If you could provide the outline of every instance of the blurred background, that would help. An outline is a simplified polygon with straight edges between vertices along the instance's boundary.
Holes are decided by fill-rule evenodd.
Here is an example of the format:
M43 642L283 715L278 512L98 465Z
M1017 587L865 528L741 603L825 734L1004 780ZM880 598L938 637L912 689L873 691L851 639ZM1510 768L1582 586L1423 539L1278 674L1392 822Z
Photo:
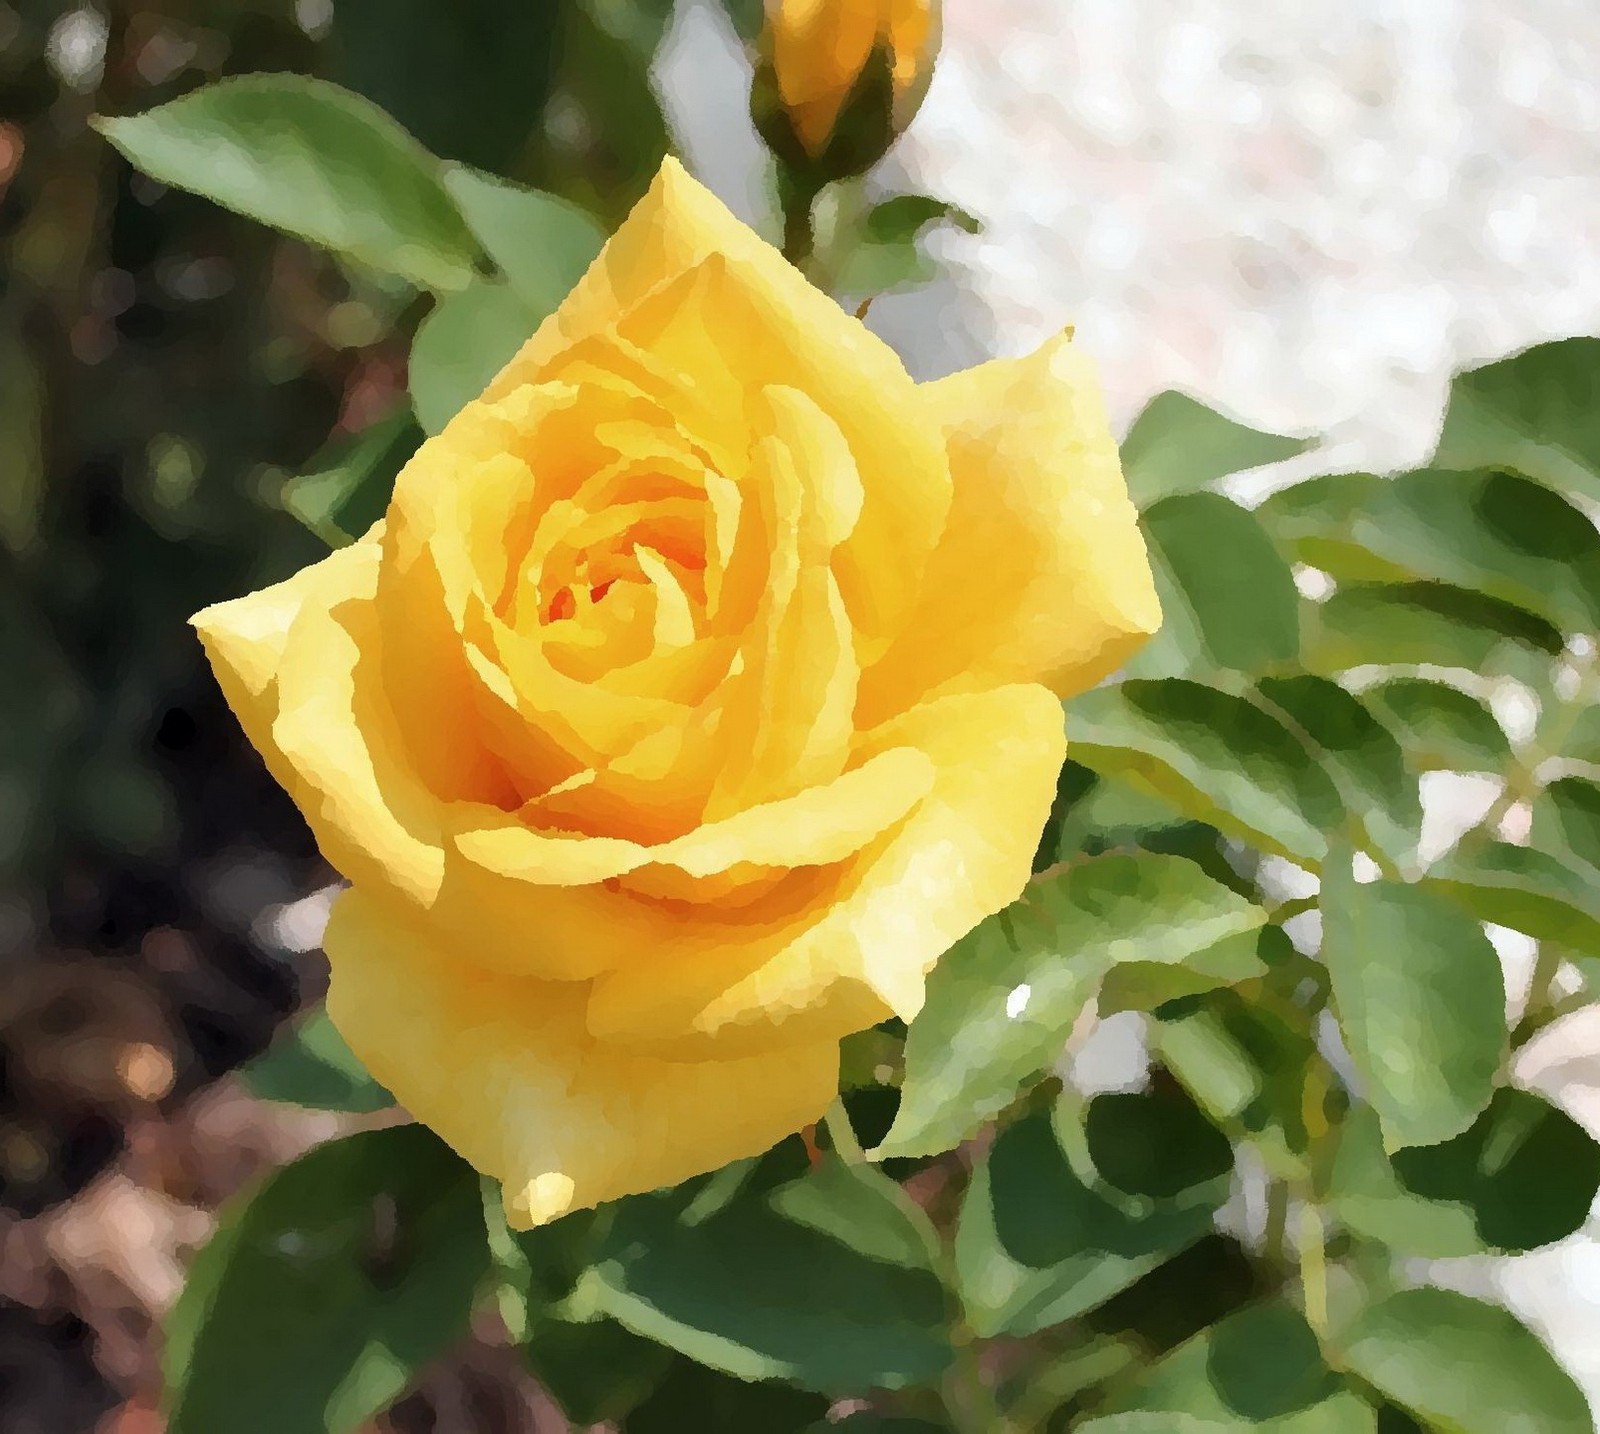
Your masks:
M135 174L87 125L92 114L132 114L227 74L285 69L336 79L382 103L433 151L568 195L614 223L672 147L747 220L776 236L766 164L746 114L750 66L738 34L760 5L709 0L115 0L0 0L0 1431L158 1433L156 1324L220 1201L260 1170L339 1130L343 1118L257 1102L232 1074L320 989L317 948L331 880L292 808L242 742L185 623L196 608L287 574L324 550L283 508L283 487L328 448L404 405L405 359L421 307L411 291ZM946 0L944 49L925 105L878 177L955 202L984 223L980 234L937 230L938 280L876 302L869 318L921 378L1029 347L1070 322L1099 362L1118 429L1158 390L1181 387L1259 428L1324 436L1295 470L1403 467L1431 449L1450 372L1550 336L1600 332L1600 10L1559 0L1305 3L1269 19L1244 4L1133 5L1103 0ZM512 1354L484 1339L454 1356L386 1419L392 1434L559 1430ZM1600 1256L1582 1240L1486 1274L1549 1334L1572 1367L1600 1390Z

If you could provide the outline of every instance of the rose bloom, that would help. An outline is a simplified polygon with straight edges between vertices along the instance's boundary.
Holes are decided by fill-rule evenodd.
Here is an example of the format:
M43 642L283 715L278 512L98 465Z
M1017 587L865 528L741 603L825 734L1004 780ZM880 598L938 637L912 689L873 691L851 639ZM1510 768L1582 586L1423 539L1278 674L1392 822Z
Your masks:
M399 477L387 515L360 539L274 587L204 610L194 620L232 707L351 888L337 899L326 935L332 1020L379 1081L479 1169L500 1179L514 1226L682 1180L763 1149L819 1117L836 1094L840 1037L920 1008L926 973L951 943L1022 891L1065 753L1062 696L1115 669L1160 622L1146 556L1089 366L1063 337L1035 353L918 386L893 355L670 160L582 281L482 395L420 449Z

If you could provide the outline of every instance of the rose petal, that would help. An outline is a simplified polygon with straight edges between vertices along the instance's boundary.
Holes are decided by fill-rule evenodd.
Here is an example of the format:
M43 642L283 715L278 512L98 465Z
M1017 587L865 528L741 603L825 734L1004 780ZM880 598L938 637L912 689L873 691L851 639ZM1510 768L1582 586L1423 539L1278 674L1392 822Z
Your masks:
M685 942L660 955L672 962L669 982L655 963L620 966L597 979L589 1006L588 1025L599 1036L685 1054L714 1041L719 1049L761 1049L863 1029L893 1013L908 1019L920 1008L925 973L949 946L979 921L1013 901L1025 885L1065 751L1064 723L1058 699L1037 685L1017 685L981 693L956 695L918 707L868 735L866 751L911 746L932 759L934 785L905 821L858 857L835 891L824 893L806 916L774 931L748 930L743 941L691 949Z
M946 427L956 494L948 528L928 570L917 609L890 652L863 675L858 720L868 725L909 706L926 694L973 690L1008 681L1041 681L1063 696L1082 690L1117 668L1160 625L1160 613L1144 545L1089 363L1063 337L1026 359L994 361L923 387L927 415Z
M765 1056L673 1062L607 1046L584 1029L582 986L492 977L465 968L402 908L356 888L338 898L324 939L333 972L326 1008L351 1048L411 1114L428 1124L477 1168L502 1180L508 1220L517 1229L540 1224L576 1208L675 1183L767 1147L820 1116L837 1090L837 1044L817 1041Z

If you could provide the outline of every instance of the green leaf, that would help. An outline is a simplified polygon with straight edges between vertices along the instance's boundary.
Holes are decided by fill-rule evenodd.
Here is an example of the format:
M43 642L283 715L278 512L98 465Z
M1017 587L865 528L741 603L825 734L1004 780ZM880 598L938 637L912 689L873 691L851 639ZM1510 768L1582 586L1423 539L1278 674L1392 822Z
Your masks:
M1476 918L1593 955L1600 954L1600 893L1590 879L1544 851L1497 841L1458 848L1431 867L1425 884L1448 897Z
M575 1298L636 1332L739 1379L783 1379L824 1393L901 1387L935 1380L949 1361L944 1290L925 1258L909 1258L909 1244L883 1240L883 1202L864 1183L851 1188L833 1181L826 1195L832 1207L825 1222L817 1217L823 1200L783 1186L771 1198L741 1197L692 1225L677 1222L665 1201L637 1200L619 1207L610 1237L596 1264L580 1283ZM840 1231L867 1230L865 1237L839 1238ZM785 1213L797 1204L809 1224Z
M1560 490L1600 502L1600 406L1596 403L1595 373L1600 370L1600 338L1578 337L1542 344L1495 363L1456 375L1433 465L1462 468L1505 467Z
M415 1372L465 1332L475 1292L488 1264L477 1175L422 1126L403 1126L358 1134L320 1147L269 1177L263 1185L226 1209L218 1232L197 1256L167 1326L163 1370L171 1404L171 1434L272 1434L316 1430L336 1434L361 1427L402 1392Z
M1510 473L1422 470L1387 479L1368 474L1329 475L1280 491L1255 510L1276 538L1297 558L1329 572L1336 580L1394 582L1429 580L1466 588L1535 615L1564 632L1591 631L1600 624L1600 534L1583 514L1549 489Z
M1552 854L1566 865L1585 874L1590 884L1600 881L1600 785L1576 777L1560 779L1547 785L1533 803L1532 838L1537 847Z
M1344 824L1344 809L1332 781L1307 756L1301 744L1279 722L1243 698L1189 679L1132 680L1090 691L1068 705L1068 737L1073 759L1099 773L1138 781L1191 817L1209 822L1223 832L1315 867L1327 852L1327 835Z
M541 191L525 188L466 167L452 165L445 168L443 182L471 231L536 322L556 309L600 252L606 238L605 230L590 213L569 201Z
M1415 666L1429 664L1491 675L1508 675L1537 684L1548 678L1551 657L1562 649L1561 633L1542 620L1511 605L1435 581L1410 583L1343 583L1325 602L1307 602L1302 609L1302 657L1309 671L1331 676L1361 666Z
M1205 1117L1185 1092L1169 1080L1144 1093L1106 1093L1091 1099L1084 1119L1084 1135L1087 1152L1104 1183L1141 1201L1174 1198L1195 1187L1225 1178L1234 1167L1230 1142Z
M410 411L401 409L375 422L355 435L342 436L317 455L309 471L286 484L281 499L286 510L331 547L340 547L362 536L386 511L396 478L421 441L422 435Z
M1002 1130L974 1174L962 1204L955 1241L956 1278L968 1322L980 1337L1024 1336L1075 1317L1107 1300L1210 1231L1214 1211L1226 1195L1226 1180L1219 1181L1211 1164L1196 1166L1198 1188L1181 1191L1185 1200L1144 1201L1144 1209L1133 1209L1127 1200L1097 1189L1075 1171L1061 1148L1049 1112L1035 1112Z
M1121 447L1122 464L1131 497L1142 508L1170 495L1197 492L1224 476L1288 459L1311 448L1313 441L1255 431L1219 413L1183 393L1168 390L1156 396L1136 418Z
M1413 854L1420 838L1422 814L1417 781L1409 774L1400 744L1357 698L1326 678L1305 674L1279 678L1264 678L1257 684L1256 693L1305 745L1308 752L1333 779L1347 808L1364 832L1369 843L1393 862L1403 862Z
M339 87L303 76L281 73L243 76L210 85L140 115L97 120L97 128L134 164L156 179L196 193L243 214L432 289L460 289L472 278L475 250L472 239L440 183L437 163L377 106Z
M1399 1291L1370 1306L1342 1336L1341 1365L1434 1428L1462 1434L1590 1434L1594 1426L1583 1394L1535 1336L1507 1312L1447 1290L1426 1288Z
M408 382L418 420L429 435L439 433L453 416L479 395L532 334L540 319L507 286L482 280L456 294L442 298L419 326L411 350Z
M877 1155L931 1154L957 1144L1014 1097L1017 1085L1055 1057L1105 972L1121 960L1178 965L1225 939L1261 926L1266 913L1179 858L1119 854L1090 859L1036 878L1021 901L986 921L945 954L929 977L925 1006L909 1028L900 1111Z
M654 1392L674 1360L670 1351L608 1319L577 1322L547 1316L536 1317L520 1348L525 1363L574 1424L585 1428L595 1424L620 1421Z
M1331 979L1334 1002L1349 1055L1369 1088L1365 1093L1381 1120L1388 1147L1438 1143L1464 1131L1489 1102L1505 1045L1504 986L1499 957L1475 920L1431 890L1392 882L1356 883L1347 860L1331 860L1324 869L1321 903L1324 922L1322 957Z
M729 1376L683 1359L677 1359L656 1391L628 1416L625 1434L709 1434L713 1431L748 1431L752 1434L789 1434L793 1431L810 1431L825 1417L830 1401L821 1396L770 1381L756 1382Z
M1280 927L1267 925L1253 931L1231 936L1175 965L1141 961L1118 963L1105 975L1096 1007L1102 1016L1126 1010L1150 1011L1165 1003L1226 986L1237 986L1263 977L1276 965L1292 953L1292 946Z
M1326 1414L1310 1417L1336 1399L1353 1400L1353 1395L1341 1395L1339 1378L1325 1365L1318 1340L1301 1313L1285 1302L1272 1301L1242 1308L1178 1347L1142 1374L1133 1389L1117 1402L1129 1409L1183 1413L1213 1421L1222 1429L1234 1430L1266 1425L1285 1434L1344 1427L1373 1429L1372 1410L1366 1410L1366 1423L1342 1424L1327 1422Z
M387 1109L395 1104L393 1096L373 1079L341 1037L324 1010L319 1006L278 1038L270 1049L240 1071L245 1082L257 1097L318 1109L363 1113Z
M1574 713L1562 714L1567 729L1560 747L1560 755L1569 759L1600 767L1600 707L1590 705L1582 707Z
M867 1258L906 1268L932 1267L939 1257L940 1237L927 1215L896 1182L872 1166L834 1159L825 1162L800 1179L777 1189L771 1199L772 1208L796 1225L816 1231Z
M1360 699L1397 738L1412 768L1419 771L1446 770L1500 774L1508 770L1512 754L1506 735L1488 709L1481 702L1447 683L1412 677L1395 677L1361 690Z
M920 1419L881 1414L868 1410L850 1414L839 1420L824 1420L810 1426L804 1434L834 1434L836 1430L847 1434L948 1434L947 1426L928 1422Z
M1306 1029L1304 1014L1295 1004L1280 1008L1257 995L1252 1000L1233 990L1217 990L1188 1007L1165 1008L1150 1028L1151 1042L1162 1063L1215 1121L1238 1123L1247 1131L1256 1152L1278 1179L1306 1178L1305 1094L1308 1081L1321 1062L1314 1041Z
M1296 661L1299 648L1299 598L1290 569L1252 513L1219 494L1189 493L1162 499L1143 513L1143 525L1163 615L1162 631L1133 659L1127 670L1135 677L1175 676L1217 668L1253 672Z
M978 232L978 221L954 205L922 194L897 195L858 213L854 205L843 201L831 241L824 244L821 264L831 290L846 295L877 295L926 283L937 275L937 267L918 240L933 223L949 220L968 233Z
M1504 1087L1467 1131L1442 1144L1404 1149L1386 1156L1376 1123L1360 1106L1349 1112L1342 1131L1332 1178L1334 1214L1350 1229L1404 1253L1433 1259L1493 1252L1521 1253L1564 1238L1583 1226L1600 1183L1600 1148L1570 1117L1533 1093Z

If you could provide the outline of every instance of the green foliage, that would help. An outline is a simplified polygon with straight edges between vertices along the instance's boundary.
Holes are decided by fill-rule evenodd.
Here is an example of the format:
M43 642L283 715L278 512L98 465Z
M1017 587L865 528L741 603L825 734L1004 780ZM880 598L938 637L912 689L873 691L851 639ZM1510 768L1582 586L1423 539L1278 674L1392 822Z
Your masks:
M1025 900L984 923L955 946L930 977L926 1003L907 1040L901 1107L879 1155L917 1155L949 1148L1010 1101L1019 1083L1045 1066L1060 1047L1102 976L1121 960L1176 966L1203 955L1220 942L1261 925L1266 914L1180 858L1109 855L1036 878Z
M368 1074L365 1068L348 1047L321 1007L310 1012L293 1029L283 1032L272 1048L241 1073L252 1091L261 1098L295 1104L315 1109L367 1113L390 1108L394 1098Z
M1323 951L1342 1032L1389 1146L1432 1144L1459 1134L1488 1102L1505 1046L1503 981L1497 955L1478 924L1425 887L1389 881L1355 882L1346 861L1330 861L1322 873Z
M167 1322L164 1368L174 1434L211 1434L223 1428L241 1434L286 1434L292 1430L354 1431L399 1394L417 1370L462 1334L487 1262L476 1175L422 1126L402 1126L349 1137L317 1148L225 1212L221 1227L193 1264L182 1296Z
M1133 659L1128 672L1138 676L1181 676L1225 668L1251 673L1295 662L1300 647L1299 598L1289 566L1251 513L1221 495L1201 492L1164 497L1144 513L1144 526L1163 614L1162 632Z
M1167 391L1154 398L1135 420L1122 445L1122 461L1130 495L1141 509L1173 495L1202 491L1226 476L1292 458L1312 447L1310 441L1255 431L1205 406L1183 392Z
M100 129L135 165L159 180L193 190L241 213L431 288L450 290L462 287L472 277L474 252L471 235L442 186L436 163L382 110L339 87L293 75L245 76L214 85L137 116L100 120Z
M1580 1392L1533 1335L1508 1314L1452 1292L1433 1288L1397 1292L1367 1308L1341 1337L1339 1355L1343 1367L1432 1427L1468 1434L1502 1434L1513 1428L1536 1434L1587 1434L1594 1426Z

